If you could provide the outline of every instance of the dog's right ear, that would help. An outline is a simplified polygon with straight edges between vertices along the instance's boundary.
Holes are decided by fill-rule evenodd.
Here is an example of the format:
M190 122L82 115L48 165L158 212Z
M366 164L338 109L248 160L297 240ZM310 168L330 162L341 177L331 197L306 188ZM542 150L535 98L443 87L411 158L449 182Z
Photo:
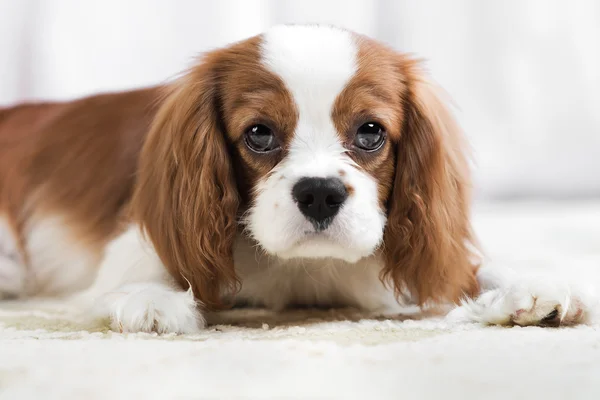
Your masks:
M217 107L218 99L217 70L219 63L219 52L213 52L204 57L201 63L169 88L153 122L140 156L137 181L131 206L134 219L140 224L166 268L180 285L186 289L190 286L195 296L206 308L213 309L221 307L221 293L225 290L235 290L239 283L233 264L233 245L237 230L237 214L240 201L222 122Z
M406 288L417 297L419 303L457 301L464 296L472 296L478 292L478 284L475 277L477 255L473 252L475 242L470 223L470 178L466 146L463 141L462 132L440 94L440 90L425 75L418 62L401 57L400 68L406 81L406 92L403 96L404 104L404 126L397 148L395 182L389 202L388 219L384 235L386 266L384 270L384 280L391 279L399 295Z

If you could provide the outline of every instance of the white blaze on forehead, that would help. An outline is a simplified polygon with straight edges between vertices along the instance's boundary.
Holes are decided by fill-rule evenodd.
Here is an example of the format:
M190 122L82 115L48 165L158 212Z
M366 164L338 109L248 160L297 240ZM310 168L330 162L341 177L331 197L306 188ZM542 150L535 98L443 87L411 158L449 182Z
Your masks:
M332 105L336 97L356 71L357 57L357 48L351 33L337 28L318 26L275 26L265 33L262 45L262 51L263 63L282 78L288 88L298 100L306 100L308 94L320 101L320 105ZM310 104L298 103L299 108L310 110Z
M357 47L351 33L336 28L321 26L277 26L265 33L262 46L262 61L265 66L281 78L294 99L299 114L299 118L289 156L297 161L310 162L320 158L344 153L344 149L340 142L331 118L331 113L336 99L356 72L357 64ZM323 174L322 169L318 174Z

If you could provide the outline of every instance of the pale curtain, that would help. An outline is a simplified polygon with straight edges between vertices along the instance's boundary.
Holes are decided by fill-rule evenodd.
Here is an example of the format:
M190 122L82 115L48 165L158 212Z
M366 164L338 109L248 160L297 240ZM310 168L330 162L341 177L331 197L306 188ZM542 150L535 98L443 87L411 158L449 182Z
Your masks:
M275 23L298 22L333 23L376 37L403 51L413 52L429 59L428 65L436 80L444 86L459 107L458 116L472 142L475 154L477 194L485 198L540 196L567 197L600 195L600 2L593 0L560 1L532 0L487 1L469 0L370 1L366 0L238 0L184 1L140 0L0 0L0 105L34 99L66 99L91 93L150 85L172 77L189 65L198 53L260 32Z

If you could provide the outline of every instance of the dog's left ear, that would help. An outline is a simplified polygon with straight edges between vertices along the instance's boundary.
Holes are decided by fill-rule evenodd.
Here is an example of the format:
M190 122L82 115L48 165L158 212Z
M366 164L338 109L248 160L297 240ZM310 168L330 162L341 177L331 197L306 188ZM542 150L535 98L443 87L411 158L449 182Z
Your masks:
M136 186L132 202L133 217L140 224L167 270L184 289L191 288L195 296L205 308L214 309L223 307L222 293L237 290L239 281L234 268L233 249L237 228L237 214L240 200L222 119L219 110L219 82L216 78L222 75L222 60L229 50L221 50L204 55L203 61L180 80L172 85L155 118L141 153Z
M392 281L398 295L407 290L421 305L431 302L457 301L462 295L474 295L478 288L475 273L472 230L470 225L469 204L470 180L467 154L461 131L449 110L440 97L440 90L426 79L418 63L411 60L403 60L400 67L402 74L406 79L404 99L404 119L401 137L396 150L396 171L394 185L388 206L388 220L384 235L384 249L386 260L383 276L384 281Z

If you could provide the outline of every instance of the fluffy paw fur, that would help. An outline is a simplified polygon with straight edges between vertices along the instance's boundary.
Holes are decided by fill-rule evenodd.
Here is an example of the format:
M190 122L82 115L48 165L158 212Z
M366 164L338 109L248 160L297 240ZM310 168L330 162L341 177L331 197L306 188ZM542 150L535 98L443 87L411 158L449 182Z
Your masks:
M176 291L162 284L150 283L125 285L117 291L105 295L102 301L106 312L110 317L112 329L119 332L146 332L169 333L196 333L205 326L205 321L197 306L192 292Z

